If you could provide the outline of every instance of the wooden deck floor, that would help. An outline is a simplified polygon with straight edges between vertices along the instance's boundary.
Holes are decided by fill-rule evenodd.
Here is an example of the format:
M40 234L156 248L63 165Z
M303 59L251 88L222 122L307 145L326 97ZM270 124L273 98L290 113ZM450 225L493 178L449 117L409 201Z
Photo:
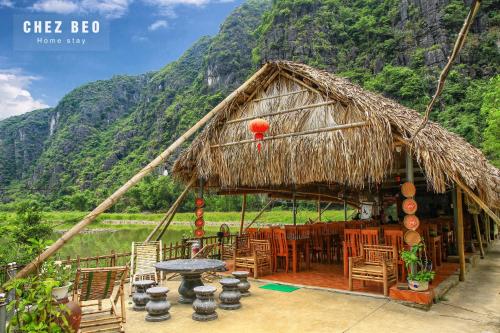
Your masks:
M262 280L268 280L293 284L318 287L338 289L341 290L348 290L348 279L343 276L343 265L339 264L323 264L313 263L310 270L303 270L297 273L287 272L278 272L271 275L262 276ZM436 277L431 284L431 288L435 287L444 280L455 272L459 268L458 264L452 263L444 263L437 270ZM364 292L378 294L383 294L383 289L382 284L367 282L365 287L363 287L361 281L354 281L354 286L353 291Z

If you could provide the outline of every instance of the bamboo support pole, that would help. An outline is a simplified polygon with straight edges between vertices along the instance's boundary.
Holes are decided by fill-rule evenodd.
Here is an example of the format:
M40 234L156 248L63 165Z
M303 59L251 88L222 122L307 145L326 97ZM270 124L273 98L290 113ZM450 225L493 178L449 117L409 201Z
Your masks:
M480 232L480 228L478 218L478 214L473 214L474 224L475 224L476 236L478 240L479 245L480 253L481 258L484 259L484 251L482 241L482 237Z
M252 116L245 117L232 120L226 122L226 124L230 124L242 122L260 118L275 116L304 110L319 107L326 106L337 103L337 101L326 101L328 102L324 102L307 105L281 110L274 112L263 114Z
M459 187L474 201L485 211L485 213L489 215L497 225L500 225L500 219L483 201L467 186L457 179L455 178L454 180Z
M465 265L464 232L463 209L463 199L462 190L458 187L456 188L457 194L457 204L456 208L457 210L457 239L458 247L457 245L458 251L460 268L459 279L461 281L465 281Z
M194 184L196 181L196 177L192 177L189 183L188 183L183 191L169 209L165 215L160 222L156 225L154 229L148 236L145 240L145 242L149 242L153 237L156 232L161 228L166 221L170 219L170 216L174 214L174 210L176 210L178 205L182 202L184 198L188 193L190 189ZM166 223L169 224L169 222Z
M487 214L483 214L483 219L485 223L485 228L486 232L485 232L487 240L487 243L490 244L491 242L491 230L490 219L488 215Z
M264 137L261 141L266 141L285 138L289 137L307 135L315 134L325 132L334 131L360 127L368 125L366 122L357 122L353 123L322 128L310 130L299 132L280 134L273 136L268 137ZM242 144L253 143L257 141L253 139L246 139L248 140L243 140L235 142L231 142L222 144L211 145L210 147L213 148L224 147Z
M270 199L267 203L259 212L254 218L249 225L246 226L245 229L246 230L257 221L257 220L264 212L274 200L272 199Z
M37 262L43 262L62 247L66 243L100 215L116 203L128 190L149 174L157 167L161 164L182 144L210 120L215 114L228 105L231 100L240 94L244 92L253 81L268 70L269 65L267 63L241 86L230 94L220 103L203 117L199 121L176 140L164 151L105 200L83 219L64 234L38 257L23 268L16 276L19 278L27 275L35 269Z
M240 235L244 234L243 233L244 220L245 216L246 205L247 199L246 194L243 194L242 203L241 215L240 230Z
M166 221L167 221L165 225L159 234L156 238L156 241L159 241L163 236L171 223L184 199L187 195L191 186L188 186L179 197L176 201L172 207L172 211L170 215Z

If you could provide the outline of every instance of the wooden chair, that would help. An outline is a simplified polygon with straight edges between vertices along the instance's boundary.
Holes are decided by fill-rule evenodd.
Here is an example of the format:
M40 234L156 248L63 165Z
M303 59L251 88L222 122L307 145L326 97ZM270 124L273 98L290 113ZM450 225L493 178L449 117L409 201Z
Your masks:
M114 267L83 268L77 269L73 291L73 301L77 302L81 307L93 306L97 306L97 310L83 312L82 320L80 324L80 333L100 332L116 330L124 332L122 324L126 322L126 314L124 284L129 270L127 266L116 266ZM102 300L109 300L111 308L102 310ZM118 285L118 290L113 298L112 296L116 285ZM120 310L117 309L117 303L120 299Z
M376 245L380 244L379 243L379 237L380 229L378 228L371 228L367 229L363 229L362 228L360 238L361 236L361 244Z
M275 268L277 271L278 263L279 258L283 258L285 262L285 272L288 273L288 271L291 255L288 249L286 234L286 231L282 229L277 228L273 230L273 236L275 252L275 256L274 260L275 264Z
M384 232L384 241L385 245L390 246L395 246L398 254L398 276L400 277L400 281L406 282L406 269L404 261L400 259L399 253L404 249L403 230L397 230L385 229Z
M162 247L162 241L151 241L149 242L132 242L131 259L130 267L131 269L130 294L132 294L132 290L133 282L146 279L153 280L157 283L162 280L163 274L157 271L154 265L163 260Z
M353 291L353 280L362 280L363 282L368 281L378 282L383 284L384 295L388 296L389 283L397 283L398 277L397 262L398 254L395 246L370 245L362 244L361 247L361 253L359 256L349 257L349 290Z
M355 257L359 255L360 251L360 247L361 229L344 229L343 255L344 269L344 276L348 277L348 257Z
M238 270L240 268L248 269L253 271L254 278L258 278L260 274L264 275L266 272L270 274L272 273L272 258L270 242L267 240L256 240L253 239L249 240L251 256L235 256L234 261L234 270Z

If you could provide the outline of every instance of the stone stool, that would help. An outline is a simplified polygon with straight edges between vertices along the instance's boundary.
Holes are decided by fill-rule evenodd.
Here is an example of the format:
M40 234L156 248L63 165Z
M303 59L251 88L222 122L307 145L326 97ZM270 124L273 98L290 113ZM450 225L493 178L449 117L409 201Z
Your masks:
M133 282L133 286L135 287L135 291L132 296L132 300L134 304L133 309L135 311L144 311L147 303L150 299L149 295L145 291L150 288L154 285L155 285L155 281L151 280L139 280L141 281L137 281Z
M192 319L198 321L209 321L214 320L218 318L216 311L217 305L214 299L214 295L216 288L212 286L205 285L203 286L199 286L194 288L194 292L196 293L196 298L193 303L193 308L196 312L192 314Z
M220 280L221 286L222 284L223 289L219 296L221 302L219 305L220 308L226 310L235 310L241 308L240 297L241 299L241 294L238 288L239 280L232 278L225 278Z
M240 292L242 297L246 297L251 295L249 291L249 290L251 286L247 279L249 275L249 271L236 271L231 273L233 276L240 281L238 285L238 288Z
M148 313L145 318L147 320L145 321L154 322L162 321L170 319L169 310L171 306L170 302L167 299L167 294L169 291L169 289L165 287L153 287L146 290L150 298L149 302L146 304L145 308Z

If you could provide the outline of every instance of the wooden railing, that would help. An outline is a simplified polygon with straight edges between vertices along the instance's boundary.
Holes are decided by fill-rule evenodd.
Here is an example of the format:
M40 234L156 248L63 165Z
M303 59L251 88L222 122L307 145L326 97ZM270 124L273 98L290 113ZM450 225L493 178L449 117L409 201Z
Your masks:
M127 252L119 253L112 250L109 254L87 257L83 257L79 255L75 257L68 256L60 259L63 265L71 265L73 269L80 267L90 268L97 267L119 266L129 264L131 257L131 252ZM195 238L186 238L179 242L163 244L162 248L163 260L169 260L189 258L191 254L191 246L190 241L197 240L200 242L201 247L210 244L218 243L220 239L216 236L208 236L197 239ZM229 247L234 241L237 235L230 235L223 238L223 248L215 247L210 255L214 257L219 256L224 260L224 247ZM7 265L3 266L0 266L0 286L4 284L9 278L7 273L8 269ZM22 265L18 265L17 270L22 269Z

